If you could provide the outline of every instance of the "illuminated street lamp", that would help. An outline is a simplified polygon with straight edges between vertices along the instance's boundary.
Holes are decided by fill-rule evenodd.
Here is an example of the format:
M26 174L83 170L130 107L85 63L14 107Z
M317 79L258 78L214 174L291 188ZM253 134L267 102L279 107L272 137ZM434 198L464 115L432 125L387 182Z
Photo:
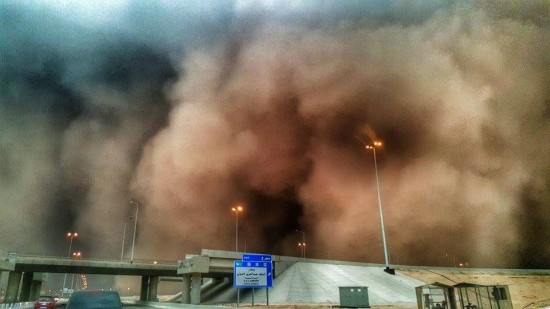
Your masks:
M74 232L68 232L66 235L66 237L70 239L69 246L68 256L66 257L70 258L71 256L71 252L73 239L78 237L78 233ZM66 279L67 275L65 272L63 283L63 289L62 287L61 297L65 296L64 295L66 283Z
M375 170L377 190L378 201L379 215L380 216L382 236L384 252L385 264L385 271L392 274L392 271L389 266L388 252L387 247L385 232L381 200L380 191L379 180L377 166L376 152L376 148L382 146L382 142L378 141L374 141L372 145L367 145L366 148L373 151Z
M81 257L81 252L73 252L72 257L73 255L73 259L80 259ZM71 291L74 291L74 283L75 275L73 272L71 282Z
M243 207L239 205L235 207L232 207L231 211L232 210L235 214L236 221L235 222L235 252L238 252L238 219L239 213L243 212ZM240 300L240 289L237 289L237 304L239 304Z
M73 239L78 237L78 233L74 232L74 233L69 232L65 235L70 239L68 255L69 259L71 255L71 251Z
M298 245L301 249L301 257L304 258L305 258L305 251L306 243L298 243Z
M301 248L302 258L305 258L306 254L305 253L306 244L305 239L305 232L300 230L294 230L297 232L302 233L302 242L297 245Z
M239 213L241 213L243 212L243 208L242 206L238 206L236 207L232 207L232 209L231 209L235 214L236 221L235 222L235 252L238 252L238 219Z
M131 199L130 204L136 205L136 215L134 227L133 238L132 243L132 247L130 263L133 263L134 251L135 243L135 239L137 227L138 215L139 207L139 203Z

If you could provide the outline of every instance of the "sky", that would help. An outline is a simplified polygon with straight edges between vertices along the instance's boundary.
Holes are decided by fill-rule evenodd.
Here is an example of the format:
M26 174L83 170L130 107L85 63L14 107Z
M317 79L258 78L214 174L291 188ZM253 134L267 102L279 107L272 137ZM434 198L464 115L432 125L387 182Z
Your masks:
M380 140L384 145L375 152L390 263L396 264L450 266L463 261L473 267L550 268L550 3L546 1L256 1L83 1L9 0L0 2L0 250L63 256L68 254L67 231L80 233L73 246L87 257L120 259L130 257L136 217L135 259L176 260L204 249L235 250L236 217L231 208L242 204L238 230L240 251L300 256L299 242L305 232L307 257L380 263L384 261L373 152L364 147Z

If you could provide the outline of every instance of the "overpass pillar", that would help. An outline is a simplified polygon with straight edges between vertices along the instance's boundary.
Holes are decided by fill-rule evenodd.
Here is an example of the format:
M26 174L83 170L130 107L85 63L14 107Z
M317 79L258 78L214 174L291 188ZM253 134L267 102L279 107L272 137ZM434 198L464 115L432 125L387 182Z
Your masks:
M31 301L33 300L37 300L40 296L41 293L42 281L33 280L31 285L30 292L30 296L29 296Z
M191 293L190 291L191 304L195 304L196 305L200 304L201 293L202 275L199 273L193 273L191 279Z
M140 301L148 301L148 294L149 282L150 276L145 275L147 276L141 276L141 282L140 297Z
M19 272L11 271L13 272L9 272L8 279L8 283L6 291L5 298L4 302L9 304L10 303L14 303L17 301L17 297L19 292L19 288L21 280L22 274L23 273Z
M157 288L158 288L159 276L151 276L149 281L148 294L148 301L158 301Z
M190 304L190 292L191 276L189 275L183 275L182 286L182 290L181 303L186 304Z
M35 272L32 281L30 289L30 296L29 296L31 301L34 300L38 299L41 293L41 291L42 285L44 281L47 281L47 274L45 273L39 273Z
M19 297L19 302L25 302L29 301L30 292L34 274L33 272L24 272L22 278L21 289Z

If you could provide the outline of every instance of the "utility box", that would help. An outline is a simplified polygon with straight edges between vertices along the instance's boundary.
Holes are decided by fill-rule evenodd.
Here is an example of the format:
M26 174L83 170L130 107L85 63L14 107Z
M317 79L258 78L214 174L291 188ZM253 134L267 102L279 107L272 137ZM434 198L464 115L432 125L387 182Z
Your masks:
M339 287L340 303L340 307L357 308L370 308L369 302L368 291L368 287L364 286L352 286L348 287Z

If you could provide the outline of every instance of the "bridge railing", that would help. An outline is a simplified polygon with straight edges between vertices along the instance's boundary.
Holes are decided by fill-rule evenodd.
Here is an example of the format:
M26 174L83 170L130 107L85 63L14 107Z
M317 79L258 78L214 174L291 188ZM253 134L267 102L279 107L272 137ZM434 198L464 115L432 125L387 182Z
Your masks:
M107 262L135 263L153 264L170 265L177 265L177 261L162 260L142 259L135 259L131 260L128 258L121 259L105 258L79 258L78 260L86 261ZM74 258L65 256L50 256L42 254L24 253L15 253L15 257L28 258L46 258L68 260L74 260Z

